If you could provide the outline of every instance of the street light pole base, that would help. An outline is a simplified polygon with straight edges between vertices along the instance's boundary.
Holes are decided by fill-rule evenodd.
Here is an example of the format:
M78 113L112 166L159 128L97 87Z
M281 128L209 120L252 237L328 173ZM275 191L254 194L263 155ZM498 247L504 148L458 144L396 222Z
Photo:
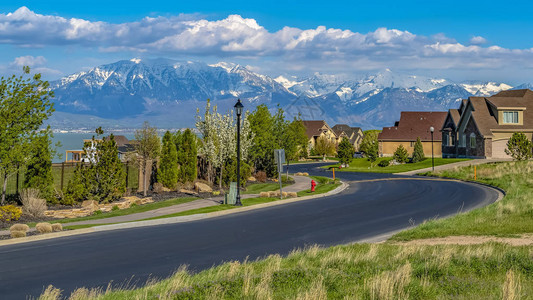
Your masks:
M242 206L242 204L241 200L240 195L237 195L235 204L233 205L236 206Z

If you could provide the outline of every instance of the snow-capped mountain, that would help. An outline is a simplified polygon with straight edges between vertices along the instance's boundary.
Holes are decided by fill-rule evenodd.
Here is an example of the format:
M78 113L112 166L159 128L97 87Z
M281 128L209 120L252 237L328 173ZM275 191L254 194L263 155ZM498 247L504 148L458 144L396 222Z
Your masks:
M55 92L56 111L62 112L51 122L54 127L60 127L66 124L72 125L71 117L87 126L98 126L88 123L92 120L112 120L118 127L125 123L134 127L147 120L159 127L182 127L193 126L197 109L203 109L208 98L224 112L229 111L238 97L244 101L246 109L253 110L255 106L265 103L272 108L279 104L290 115L301 114L304 119L324 119L332 123L344 123L367 128L376 128L393 125L402 110L445 110L458 107L460 100L472 96L488 96L513 87L504 83L488 82L469 82L455 83L447 79L396 73L389 70L359 78L342 75L329 75L316 73L309 77L302 78L286 75L275 78L253 72L243 66L225 62L209 65L204 63L163 59L148 60L131 59L96 67L88 71L71 75L50 83ZM532 85L522 85L524 89ZM88 116L99 117L93 119Z
M198 62L181 62L164 59L148 60L132 59L96 67L87 72L83 72L66 77L51 83L56 95L56 109L63 112L90 114L106 118L120 118L138 115L150 110L155 106L166 103L182 103L186 101L204 101L208 99L215 101L240 97L252 102L269 102L273 96L279 95L283 98L295 96L270 77L252 72L239 65L225 63L210 65Z

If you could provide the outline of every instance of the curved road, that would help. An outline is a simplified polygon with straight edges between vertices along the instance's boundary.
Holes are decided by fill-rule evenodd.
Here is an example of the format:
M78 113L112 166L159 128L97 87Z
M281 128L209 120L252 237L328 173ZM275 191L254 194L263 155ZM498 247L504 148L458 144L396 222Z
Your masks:
M418 224L429 218L443 217L489 204L497 200L498 194L494 189L474 184L381 174L347 173L338 172L336 176L351 184L349 188L334 196L298 202L193 222L109 231L0 247L0 299L25 299L28 295L37 296L50 284L64 290L63 296L78 287L106 287L109 281L119 285L128 282L128 286L145 283L148 277L167 277L181 265L186 264L193 270L198 271L229 260L244 260L247 256L251 260L273 253L287 254L295 248L316 244L324 246L348 243L381 236L409 227L413 221ZM307 171L313 175L331 176L331 172L318 169L315 164L290 166L290 172Z

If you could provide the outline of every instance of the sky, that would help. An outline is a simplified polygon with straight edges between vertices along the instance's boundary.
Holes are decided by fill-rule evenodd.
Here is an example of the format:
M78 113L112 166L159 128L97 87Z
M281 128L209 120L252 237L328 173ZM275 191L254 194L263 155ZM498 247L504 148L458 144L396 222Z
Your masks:
M304 76L317 72L329 74L369 74L387 69L402 73L431 76L459 81L469 80L500 81L515 85L533 81L533 4L527 1L492 2L488 1L281 1L156 1L63 1L59 0L37 1L9 0L0 4L0 75L16 73L24 65L28 65L51 80L103 64L131 58L166 58L214 63L222 61L242 64L254 71L271 76L290 75Z

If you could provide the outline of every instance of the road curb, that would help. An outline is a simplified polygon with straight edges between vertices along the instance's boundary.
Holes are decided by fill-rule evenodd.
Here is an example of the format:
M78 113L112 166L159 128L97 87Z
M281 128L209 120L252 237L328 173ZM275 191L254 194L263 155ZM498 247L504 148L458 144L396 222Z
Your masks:
M341 180L341 185L333 190L322 194L279 200L267 203L215 212L185 216L172 217L152 220L130 222L96 226L88 228L71 230L66 231L26 237L13 239L0 240L0 247L4 246L51 239L56 238L73 236L106 231L144 227L155 226L159 225L180 223L208 219L233 214L246 212L254 210L308 200L321 198L337 194L345 190L349 185Z

